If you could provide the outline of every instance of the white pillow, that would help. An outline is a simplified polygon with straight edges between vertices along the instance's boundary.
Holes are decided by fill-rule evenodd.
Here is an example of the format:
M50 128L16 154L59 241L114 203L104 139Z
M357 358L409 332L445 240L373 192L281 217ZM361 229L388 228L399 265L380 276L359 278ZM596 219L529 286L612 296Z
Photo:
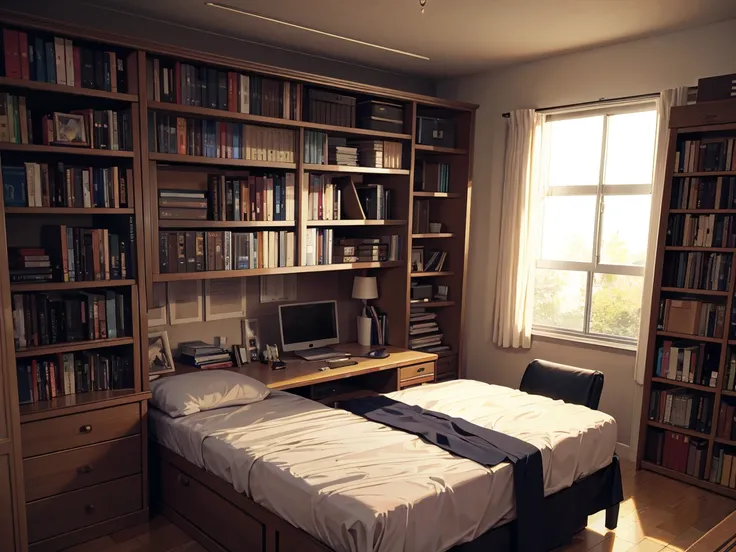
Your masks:
M225 370L203 370L201 371L160 378L151 382L152 404L160 410L175 418L213 409L254 403L265 399L271 391L259 381L236 372Z

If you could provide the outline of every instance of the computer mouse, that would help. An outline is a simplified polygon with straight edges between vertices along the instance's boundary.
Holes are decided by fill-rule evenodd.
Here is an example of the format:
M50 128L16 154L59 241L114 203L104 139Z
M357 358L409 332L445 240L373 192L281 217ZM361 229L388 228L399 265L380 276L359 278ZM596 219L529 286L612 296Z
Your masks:
M389 355L385 348L381 348L379 349L375 349L368 352L365 356L368 358L380 359L388 357Z

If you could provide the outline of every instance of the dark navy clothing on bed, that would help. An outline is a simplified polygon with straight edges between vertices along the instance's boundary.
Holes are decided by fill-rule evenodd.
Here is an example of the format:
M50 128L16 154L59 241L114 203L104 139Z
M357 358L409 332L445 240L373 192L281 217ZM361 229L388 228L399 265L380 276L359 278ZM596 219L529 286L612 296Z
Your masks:
M384 396L377 396L341 402L341 408L375 422L419 436L426 442L437 446L457 456L471 460L486 467L492 467L503 462L512 462L516 503L516 549L520 552L534 552L544 549L544 543L540 542L538 527L544 496L544 481L541 451L532 445L514 437L473 424L465 420L396 401Z

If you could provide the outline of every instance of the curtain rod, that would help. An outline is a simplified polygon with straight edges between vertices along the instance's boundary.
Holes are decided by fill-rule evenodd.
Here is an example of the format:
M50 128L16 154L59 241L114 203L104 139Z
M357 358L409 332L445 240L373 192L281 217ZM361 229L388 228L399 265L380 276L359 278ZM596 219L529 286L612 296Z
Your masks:
M540 112L577 107L582 107L594 105L605 102L611 102L633 100L657 97L659 93L649 93L647 94L642 94L622 97L614 98L599 98L598 100L573 104L561 105L536 109L535 112ZM502 113L502 118L510 118L510 112Z

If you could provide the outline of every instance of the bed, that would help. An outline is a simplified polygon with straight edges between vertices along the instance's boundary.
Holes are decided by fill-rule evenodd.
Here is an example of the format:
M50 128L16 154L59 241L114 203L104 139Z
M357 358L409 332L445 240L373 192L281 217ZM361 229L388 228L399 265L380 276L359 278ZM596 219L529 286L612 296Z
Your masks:
M149 415L151 436L155 440L159 473L159 497L165 512L210 549L218 550L292 550L404 552L509 549L515 511L511 464L503 463L489 469L444 451L414 436L288 393L274 391L266 400L245 406L227 407L174 419L152 408ZM548 531L551 548L584 526L588 514L614 506L620 499L620 476L615 455L616 427L614 419L601 412L504 387L467 380L460 380L389 393L395 400L433 410L511 435L535 445L543 454L545 503L551 515L540 521L540 530ZM240 515L240 534L223 520ZM191 503L204 502L199 509Z

